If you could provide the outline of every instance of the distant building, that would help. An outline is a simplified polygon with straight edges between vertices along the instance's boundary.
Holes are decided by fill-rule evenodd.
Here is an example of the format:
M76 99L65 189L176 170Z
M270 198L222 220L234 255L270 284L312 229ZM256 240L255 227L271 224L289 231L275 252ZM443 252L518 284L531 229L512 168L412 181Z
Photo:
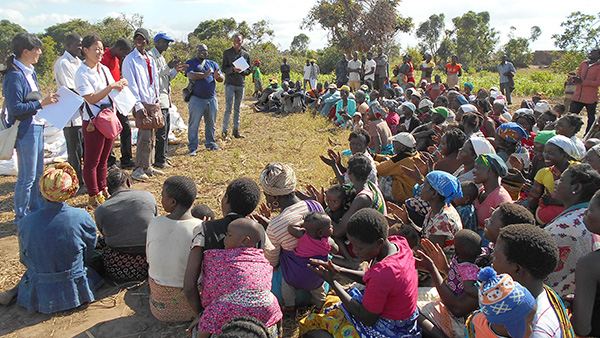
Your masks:
M551 65L554 61L560 58L561 58L564 53L564 51L558 50L549 50L545 51L536 51L534 52L532 64L534 65L543 66L547 66Z

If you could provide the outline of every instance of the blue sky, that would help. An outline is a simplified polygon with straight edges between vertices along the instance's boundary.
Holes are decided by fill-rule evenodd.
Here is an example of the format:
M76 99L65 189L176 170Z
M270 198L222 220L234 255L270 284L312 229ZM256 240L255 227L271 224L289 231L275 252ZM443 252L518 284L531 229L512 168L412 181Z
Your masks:
M275 32L274 42L281 50L288 49L294 36L303 32L310 37L310 48L317 49L327 44L327 36L323 30L303 31L299 27L301 22L315 2L310 0L257 0L253 1L243 0L226 1L220 0L175 0L169 1L147 0L138 1L130 0L0 0L0 19L7 19L19 24L32 33L42 32L45 27L79 17L94 23L108 16L118 16L120 12L129 15L138 13L144 16L144 25L154 31L162 31L179 40L184 40L189 32L193 31L199 23L203 20L233 17L239 22L244 20L251 23L264 19L270 21ZM556 49L550 35L563 32L560 24L573 11L581 10L592 15L596 10L591 10L592 0L572 0L567 2L554 0L544 1L493 0L481 1L468 1L431 0L427 2L406 0L399 3L399 10L402 15L412 17L417 24L426 20L433 13L444 13L446 17L446 27L452 27L451 18L461 15L469 10L491 12L491 25L500 31L501 43L505 43L511 26L517 27L516 36L529 37L531 25L541 26L542 36L531 46L532 50ZM401 34L396 38L403 48L416 45L417 41L413 34Z

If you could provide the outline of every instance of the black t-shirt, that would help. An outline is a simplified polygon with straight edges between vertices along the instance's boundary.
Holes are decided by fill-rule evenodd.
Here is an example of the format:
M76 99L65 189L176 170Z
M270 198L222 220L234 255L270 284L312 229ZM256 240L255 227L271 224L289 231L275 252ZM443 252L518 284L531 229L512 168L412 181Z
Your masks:
M280 67L281 74L283 79L289 79L290 77L290 71L291 69L289 64L281 64Z

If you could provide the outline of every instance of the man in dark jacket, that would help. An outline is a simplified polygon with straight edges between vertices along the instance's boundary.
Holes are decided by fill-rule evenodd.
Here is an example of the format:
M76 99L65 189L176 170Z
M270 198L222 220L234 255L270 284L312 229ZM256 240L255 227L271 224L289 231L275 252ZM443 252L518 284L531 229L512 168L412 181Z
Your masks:
M236 138L245 138L239 132L240 110L240 105L244 95L245 83L245 77L250 74L251 70L249 66L243 70L235 67L233 62L243 57L247 65L250 65L250 57L248 52L242 47L243 37L240 33L233 36L233 47L224 51L223 56L222 70L225 75L225 93L226 105L223 120L222 135L223 139L228 139L228 135L229 123L232 107L234 111L233 120L233 136Z

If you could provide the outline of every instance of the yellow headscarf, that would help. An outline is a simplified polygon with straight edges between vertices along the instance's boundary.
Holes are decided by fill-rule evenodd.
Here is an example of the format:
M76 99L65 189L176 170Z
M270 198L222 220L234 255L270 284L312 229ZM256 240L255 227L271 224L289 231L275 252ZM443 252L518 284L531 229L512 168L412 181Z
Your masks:
M62 202L75 195L79 188L79 184L76 172L72 166L66 162L64 163L60 163L45 170L40 179L39 183L42 196L46 199L52 202L58 203Z

